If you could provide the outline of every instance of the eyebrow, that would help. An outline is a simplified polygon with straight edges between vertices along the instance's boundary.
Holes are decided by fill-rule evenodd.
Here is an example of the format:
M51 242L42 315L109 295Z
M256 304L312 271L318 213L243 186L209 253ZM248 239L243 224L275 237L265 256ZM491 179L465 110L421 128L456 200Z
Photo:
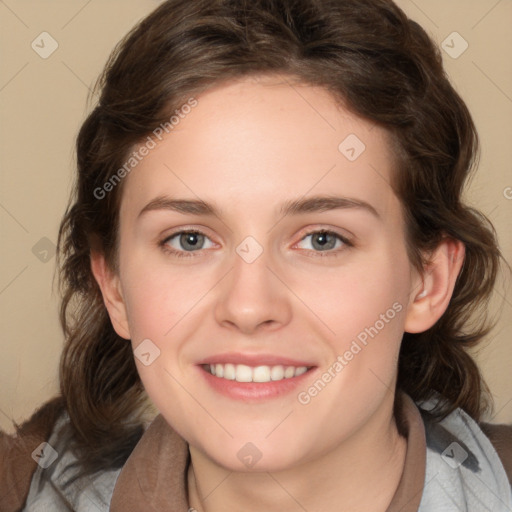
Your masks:
M282 216L291 215L298 215L308 213L322 212L339 209L355 209L367 212L380 220L380 215L372 205L363 200L352 198L333 196L314 196L284 202L281 206L279 212ZM149 211L168 210L180 213L203 216L212 216L221 217L221 211L212 204L202 200L180 199L175 199L165 196L159 196L149 202L140 212L138 218Z

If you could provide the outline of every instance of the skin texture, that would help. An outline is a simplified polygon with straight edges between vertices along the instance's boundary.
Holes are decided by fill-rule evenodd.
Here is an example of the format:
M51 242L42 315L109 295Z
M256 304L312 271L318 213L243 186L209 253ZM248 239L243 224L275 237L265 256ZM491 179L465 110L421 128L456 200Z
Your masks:
M256 510L385 511L400 480L407 443L398 434L392 413L400 343L404 331L419 332L431 327L447 308L464 253L461 242L443 241L423 275L415 271L407 258L401 204L389 185L394 160L385 131L342 108L321 88L291 83L289 78L259 77L220 84L198 97L198 104L127 176L120 211L119 273L110 271L100 252L92 254L92 267L116 331L136 347L147 338L159 348L160 355L149 367L135 360L147 393L169 424L189 442L192 462L189 474L190 505L204 511ZM296 391L266 400L240 401L221 395L205 383L198 361L225 352L269 354L307 361L314 366ZM296 398L327 371L365 328L372 326L395 305L395 314L307 405ZM347 208L282 216L278 209L283 202L315 196L340 196L366 202L375 209L377 216L364 208ZM185 214L163 208L139 213L148 203L160 196L203 201L216 205L219 216ZM186 229L200 230L207 236L194 252L180 244L180 236L161 244L173 234ZM365 150L352 162L337 147L352 133L365 144ZM250 235L264 252L249 264L235 250ZM310 231L335 231L353 245L338 241L324 250ZM250 469L236 455L249 441L256 447L262 458ZM186 254L182 259L164 250L164 246Z

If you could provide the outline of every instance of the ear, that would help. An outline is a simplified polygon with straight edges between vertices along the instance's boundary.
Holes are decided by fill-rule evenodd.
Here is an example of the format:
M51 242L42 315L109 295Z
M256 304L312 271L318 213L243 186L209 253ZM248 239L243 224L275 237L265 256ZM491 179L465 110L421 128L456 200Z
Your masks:
M101 290L102 296L113 326L118 335L128 340L131 338L129 331L126 309L126 307L121 290L119 276L112 271L108 266L105 260L103 253L98 251L91 251L91 270Z
M431 256L430 261L421 276L423 287L417 285L411 290L411 294L406 315L404 331L411 333L418 333L426 331L435 324L447 309L452 296L456 281L464 261L465 249L461 241L448 238L444 238Z

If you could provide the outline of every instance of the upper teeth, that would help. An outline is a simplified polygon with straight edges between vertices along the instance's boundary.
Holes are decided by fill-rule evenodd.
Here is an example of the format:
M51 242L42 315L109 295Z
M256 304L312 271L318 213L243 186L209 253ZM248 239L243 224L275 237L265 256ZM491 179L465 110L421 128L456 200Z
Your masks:
M241 364L236 365L228 363L229 364L215 364L205 365L212 375L229 380L235 380L239 382L265 382L276 381L301 375L305 373L308 368L304 366L299 367L278 365L274 366L262 366L252 367Z

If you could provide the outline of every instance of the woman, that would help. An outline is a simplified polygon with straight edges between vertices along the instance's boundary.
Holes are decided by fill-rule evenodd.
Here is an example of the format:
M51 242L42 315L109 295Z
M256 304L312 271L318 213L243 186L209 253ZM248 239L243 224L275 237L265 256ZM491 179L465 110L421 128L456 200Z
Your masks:
M461 194L477 152L477 135L469 112L446 78L438 50L423 30L387 0L303 1L168 1L163 3L129 34L113 54L100 81L100 101L84 123L77 140L78 177L75 192L61 226L59 244L63 290L62 321L67 339L61 362L61 395L46 405L21 429L17 439L2 438L8 463L2 491L7 510L187 510L269 510L376 511L511 510L510 477L512 427L479 423L486 407L487 389L466 348L478 344L490 328L480 317L493 288L501 256L493 230L484 217L462 203ZM148 398L160 413L152 422Z

